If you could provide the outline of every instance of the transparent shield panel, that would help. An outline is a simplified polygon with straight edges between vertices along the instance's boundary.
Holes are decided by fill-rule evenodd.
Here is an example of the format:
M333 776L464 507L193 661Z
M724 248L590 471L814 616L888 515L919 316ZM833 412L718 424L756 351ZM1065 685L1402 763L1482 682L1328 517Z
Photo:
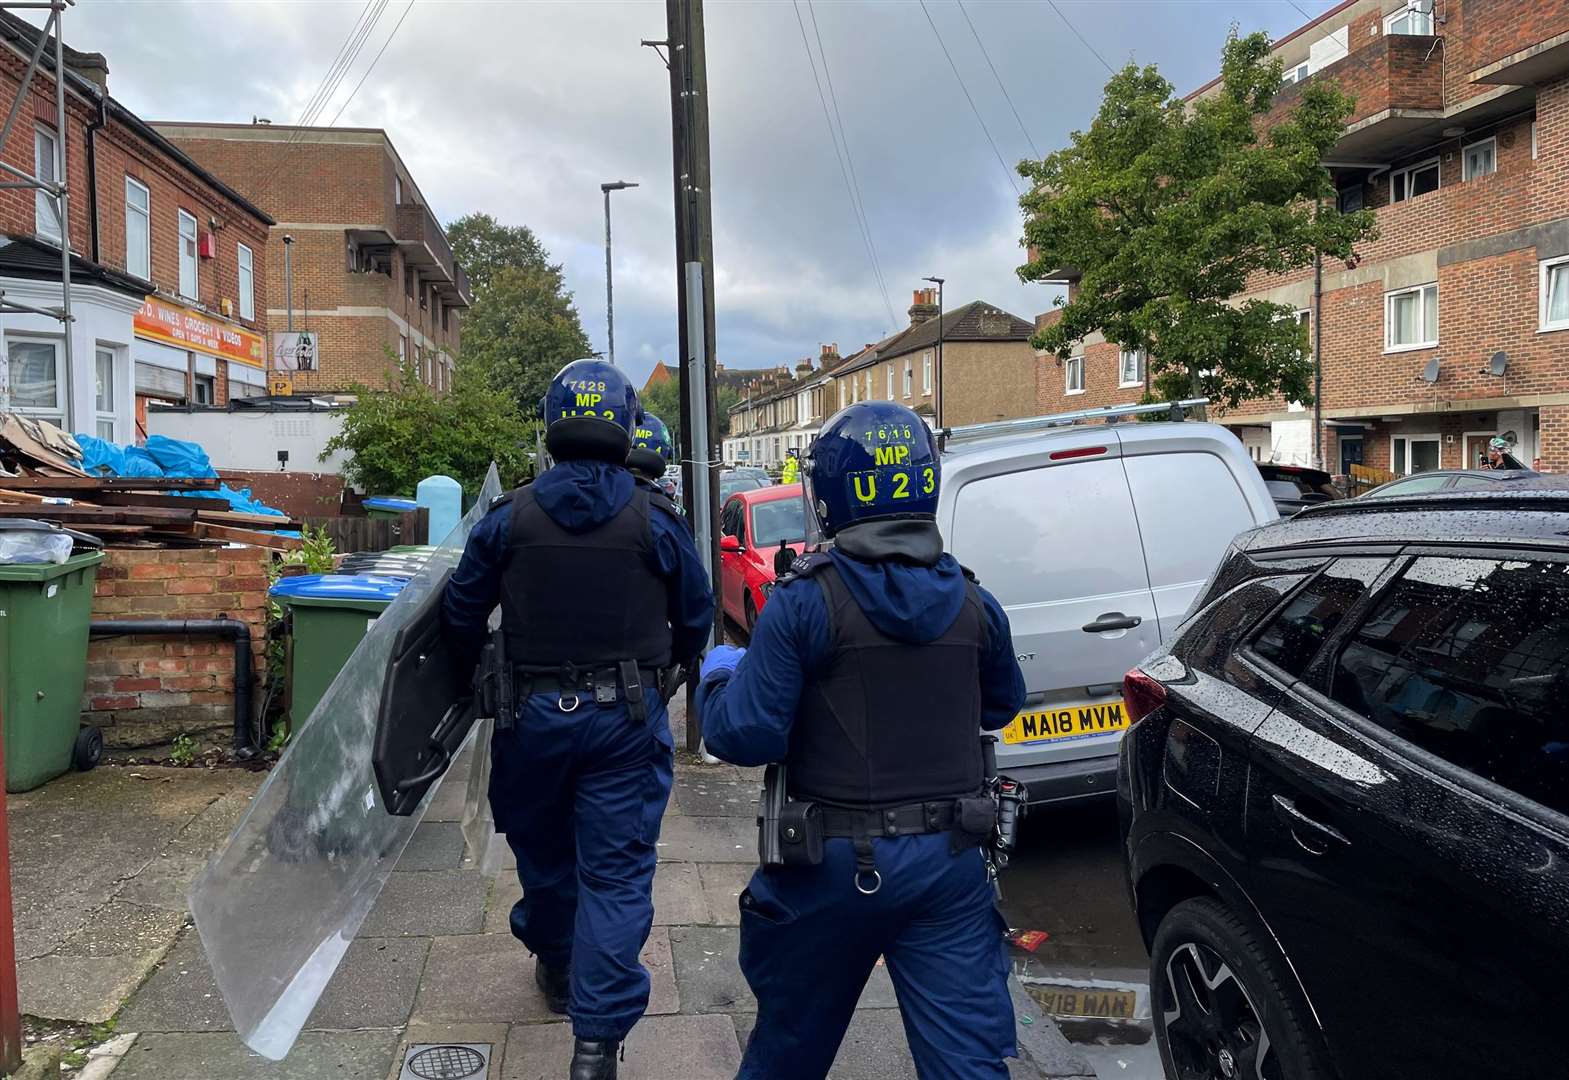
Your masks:
M287 1054L353 938L373 905L440 783L431 788L424 805L410 816L394 817L383 808L371 764L379 701L394 638L401 627L459 559L468 533L501 489L493 466L473 508L432 554L429 561L375 622L283 755L227 843L190 888L189 906L236 1029L251 1050L276 1061ZM488 760L488 744L473 747Z

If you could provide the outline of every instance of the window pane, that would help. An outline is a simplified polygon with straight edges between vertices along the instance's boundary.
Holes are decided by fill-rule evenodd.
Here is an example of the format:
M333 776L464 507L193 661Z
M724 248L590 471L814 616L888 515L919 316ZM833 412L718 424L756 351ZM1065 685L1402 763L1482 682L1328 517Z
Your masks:
M1548 303L1548 320L1553 322L1569 320L1569 262L1550 267L1547 273Z
M1410 195L1415 196L1437 190L1439 186L1439 166L1435 163L1413 172L1410 176Z
M96 431L97 437L107 442L114 442L115 438L114 421L106 420L98 420L96 426Z
M238 247L238 283L240 318L245 319L254 319L254 272L252 251L241 243Z
M1427 287L1422 290L1423 310L1423 329L1424 335L1421 340L1427 342L1436 342L1438 338L1438 298L1436 285Z
M1396 437L1392 439L1392 460L1391 464L1392 470L1397 473L1408 473L1407 439Z
M1411 463L1411 473L1424 472L1436 470L1439 466L1440 447L1436 440L1413 440L1410 445Z
M128 177L125 184L126 195L126 266L130 273L146 278L150 276L150 229L148 190Z
M1391 344L1398 345L1410 344L1417 341L1420 315L1420 299L1418 293L1406 293L1391 297L1390 310L1392 329Z
M58 180L58 146L53 133L35 128L35 175L39 180L54 181ZM39 235L58 240L62 236L57 201L43 190L36 190L35 195L35 229Z
M1345 559L1332 565L1294 597L1278 615L1268 623L1254 643L1253 650L1289 675L1301 677L1321 647L1387 564L1386 559Z
M95 356L96 374L96 411L102 413L111 413L115 411L114 376L114 354L108 350L98 349Z
M1396 735L1472 773L1502 785L1555 810L1569 812L1569 711L1560 707L1569 682L1569 564L1424 557L1415 561L1348 645L1336 666L1332 690L1335 699Z
M195 298L197 294L197 225L194 218L182 211L178 216L179 238L179 290L183 296Z
M61 398L57 377L57 348L53 343L12 341L8 349L9 393L11 405L16 408L36 410L58 411Z

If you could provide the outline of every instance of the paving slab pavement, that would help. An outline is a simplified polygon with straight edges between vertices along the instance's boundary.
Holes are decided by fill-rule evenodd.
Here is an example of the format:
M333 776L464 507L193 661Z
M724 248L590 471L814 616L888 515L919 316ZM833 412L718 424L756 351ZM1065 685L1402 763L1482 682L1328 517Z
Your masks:
M508 913L521 893L503 846L501 876L489 878L462 856L462 783L445 784L287 1060L275 1066L247 1050L233 1031L198 937L180 908L186 883L226 835L260 779L250 774L144 769L151 779L111 775L33 798L21 811L27 826L25 880L36 890L59 876L44 871L55 849L76 876L63 891L77 898L68 918L31 903L28 939L35 949L31 1000L66 999L47 1007L105 1017L118 1011L119 1050L94 1061L94 1080L248 1080L262 1078L397 1080L407 1046L429 1043L473 1043L489 1047L491 1065L483 1080L554 1080L563 1074L571 1045L570 1026L547 1010L532 981L531 958L508 931ZM755 851L754 803L759 771L698 764L682 755L660 846L655 885L655 927L643 955L654 984L649 1013L628 1041L623 1080L726 1080L734 1076L756 1007L738 967L738 895L751 874ZM876 969L833 1072L834 1080L905 1080L914 1074L887 970ZM1081 1078L1090 1072L1051 1023L1022 994L1016 1002L1026 1060L1013 1064L1013 1076L1033 1080ZM97 867L68 841L98 827L86 846L103 854Z

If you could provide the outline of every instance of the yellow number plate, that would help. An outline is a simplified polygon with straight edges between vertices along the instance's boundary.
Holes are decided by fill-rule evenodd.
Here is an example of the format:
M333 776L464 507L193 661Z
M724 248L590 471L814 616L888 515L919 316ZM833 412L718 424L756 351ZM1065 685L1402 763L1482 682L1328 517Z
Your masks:
M1129 726L1121 701L1100 704L1078 705L1021 713L1002 732L1003 743L1014 744L1079 739L1121 730Z
M1101 990L1043 986L1030 986L1031 992L1048 1014L1060 1017L1082 1017L1116 1019L1132 1019L1135 1013L1136 995L1133 991Z

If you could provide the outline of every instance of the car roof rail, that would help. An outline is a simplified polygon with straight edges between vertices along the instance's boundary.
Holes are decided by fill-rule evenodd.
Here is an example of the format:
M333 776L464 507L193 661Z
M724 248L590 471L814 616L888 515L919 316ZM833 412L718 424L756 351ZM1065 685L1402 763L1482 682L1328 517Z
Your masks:
M945 449L949 440L959 441L990 436L1034 431L1075 424L1082 421L1101 420L1113 424L1126 417L1167 413L1172 421L1185 420L1186 410L1209 405L1209 399L1203 397L1134 405L1107 406L1041 416L986 422L968 425L944 427L937 432L940 449Z

